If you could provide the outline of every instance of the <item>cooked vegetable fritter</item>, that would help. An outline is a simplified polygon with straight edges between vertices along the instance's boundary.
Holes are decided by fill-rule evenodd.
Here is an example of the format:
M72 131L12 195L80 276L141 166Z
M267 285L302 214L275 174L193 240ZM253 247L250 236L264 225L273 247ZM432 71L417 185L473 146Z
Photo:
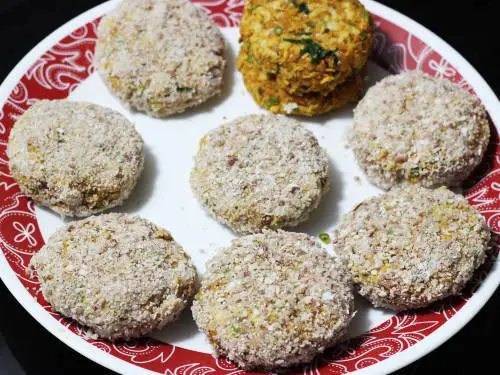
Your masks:
M245 84L257 103L273 112L311 116L330 111L358 98L363 86L363 79L372 40L372 28L369 14L357 0L311 0L299 1L277 0L248 0L245 6L240 26L241 40L241 48L238 60L238 67L244 78Z

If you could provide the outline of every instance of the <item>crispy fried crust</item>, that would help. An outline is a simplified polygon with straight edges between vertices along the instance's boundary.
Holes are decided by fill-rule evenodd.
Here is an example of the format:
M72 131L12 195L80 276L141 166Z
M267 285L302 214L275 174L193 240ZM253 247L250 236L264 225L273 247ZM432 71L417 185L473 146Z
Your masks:
M363 86L363 79L372 40L371 18L362 5L356 0L313 0L295 3L285 0L251 0L246 3L240 27L241 39L241 48L237 63L248 89L258 104L274 112L311 116L326 112L342 106L348 102L357 99Z

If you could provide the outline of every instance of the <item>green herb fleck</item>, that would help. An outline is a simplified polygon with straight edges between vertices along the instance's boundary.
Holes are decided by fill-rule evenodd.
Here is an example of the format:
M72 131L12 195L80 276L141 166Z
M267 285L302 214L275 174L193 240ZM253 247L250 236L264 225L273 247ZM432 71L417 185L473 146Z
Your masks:
M309 14L310 12L310 11L306 3L304 2L302 2L299 6L299 12L301 12L305 14Z
M363 14L363 18L367 21L371 20L370 19L370 15L369 12L365 10Z
M248 46L248 51L246 61L249 64L253 64L255 63L255 59L250 43Z
M415 167L410 169L410 176L414 177L418 177L420 176L420 172L418 167Z
M231 326L232 331L237 334L240 334L241 333L241 329L237 326L233 324Z
M88 300L84 294L80 292L79 295L82 303L87 304L88 302Z
M193 90L193 88L189 87L178 87L177 90L179 92L189 92Z
M276 105L278 105L280 102L279 98L275 97L268 98L270 99L265 100L264 105L266 107L270 107Z
M393 228L389 228L387 231L387 234L392 235L394 232Z
M311 38L307 38L305 39L283 39L286 41L295 44L300 44L304 46L301 51L301 54L309 54L311 58L311 62L314 64L318 64L320 61L331 57L333 61L334 65L338 65L339 59L336 54L338 50L326 50Z
M294 35L299 36L310 36L313 34L310 32L297 32L299 33L294 33Z
M309 14L310 12L310 11L306 3L304 2L298 3L297 0L291 0L292 5L298 8L299 13Z
M142 84L135 87L134 92L135 93L140 96L141 95L143 94L146 88L146 85L144 84Z
M278 28L277 26L274 30L274 33L278 36L282 35L283 31L283 28L278 26Z
M320 233L319 236L320 240L324 243L327 244L331 244L331 239L328 233Z

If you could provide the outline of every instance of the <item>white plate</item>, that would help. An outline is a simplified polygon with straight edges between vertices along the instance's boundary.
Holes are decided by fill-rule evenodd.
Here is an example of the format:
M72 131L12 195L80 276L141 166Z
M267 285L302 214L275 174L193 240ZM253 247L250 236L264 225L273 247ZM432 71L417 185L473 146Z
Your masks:
M118 110L135 123L146 143L146 167L137 188L128 202L116 211L138 214L168 229L191 256L200 274L204 272L204 265L218 247L227 245L235 234L209 217L191 193L188 180L199 139L209 130L238 116L264 111L254 104L233 64L238 50L238 28L225 26L222 30L229 47L229 62L223 95L185 113L165 120L161 120L130 112L110 94L90 65L95 23L87 24L112 9L116 1L103 4L70 21L41 42L17 65L0 87L0 103L6 103L0 116L3 126L8 129L16 116L29 106L33 99L64 97L71 91L68 99L95 103ZM189 311L184 312L179 321L154 334L154 338L175 346L158 346L151 342L139 342L136 347L90 340L80 328L48 312L48 308L38 294L38 284L23 274L22 269L31 255L42 244L36 223L45 239L65 222L49 210L37 207L33 214L27 200L19 195L8 174L0 169L0 187L4 189L3 203L0 213L0 232L2 249L6 257L0 256L0 276L14 296L44 327L81 354L115 371L129 373L146 373L150 371L213 369L223 374L233 371L231 365L223 361L215 361L196 352L211 353L211 348L196 328ZM432 310L394 316L392 312L373 308L359 298L358 303L359 311L349 332L351 338L372 330L364 343L353 347L351 352L335 360L326 355L313 364L321 373L327 370L340 372L356 370L360 373L385 373L398 369L434 349L464 326L482 307L500 283L500 270L496 262L478 289L467 301L448 301ZM389 73L377 64L396 71L417 68L458 81L473 88L487 108L494 123L500 124L500 104L490 88L473 68L456 52L435 35L409 19L373 1L364 1L368 9L377 16L376 63L370 63L368 86ZM351 151L345 147L345 133L351 123L353 106L315 119L301 119L328 151L333 173L333 187L309 221L295 229L315 236L334 227L344 213L360 201L381 192L368 182L355 162ZM491 174L468 193L469 200L485 214L494 230L498 231L497 221L500 208L497 185L500 181L494 169ZM218 23L233 23L240 11L235 1L199 1ZM61 40L82 25L88 25L59 44ZM7 130L3 135L0 157L4 155ZM56 63L50 59L55 55L60 61Z

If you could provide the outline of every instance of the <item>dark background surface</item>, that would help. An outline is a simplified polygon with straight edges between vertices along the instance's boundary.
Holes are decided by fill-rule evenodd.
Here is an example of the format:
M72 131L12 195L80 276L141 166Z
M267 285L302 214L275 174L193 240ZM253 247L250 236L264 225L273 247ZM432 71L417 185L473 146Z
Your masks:
M448 0L381 0L385 4L398 10L432 30L459 51L483 76L499 97L500 91L500 38L499 27L500 0L468 0L464 1ZM18 303L0 281L0 374L18 375L23 374L69 374L77 371L90 374L106 374L111 373L70 349L40 326ZM0 67L0 82L26 53L48 34L70 19L101 2L94 0L0 0L0 37L1 42ZM497 362L500 309L500 293L497 289L496 294L473 320L453 338L424 358L397 372L398 375L432 374L438 372L460 374L476 373L483 364L493 364Z

